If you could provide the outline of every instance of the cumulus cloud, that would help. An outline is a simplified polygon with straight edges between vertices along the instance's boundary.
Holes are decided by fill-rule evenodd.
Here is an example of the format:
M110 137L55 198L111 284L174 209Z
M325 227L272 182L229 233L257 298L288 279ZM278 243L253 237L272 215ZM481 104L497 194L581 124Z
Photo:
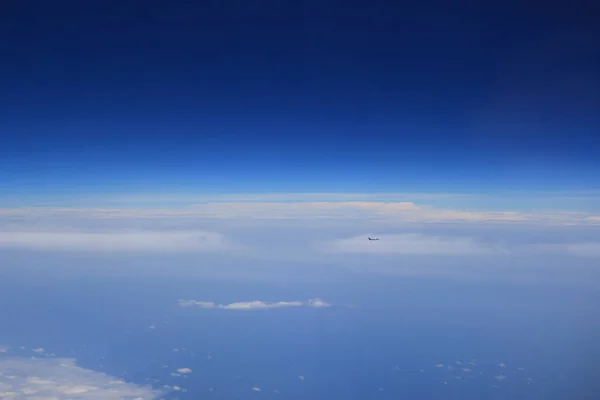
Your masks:
M331 305L319 299L311 299L307 301L291 301L269 302L258 301L238 302L227 304L218 304L213 302L189 300L179 300L178 305L182 307L191 307L207 309L245 310L270 309L292 307L308 307L319 308L328 307Z
M189 368L179 368L181 369L177 369L177 372L181 374L188 374L192 373L192 370Z
M476 242L474 239L467 237L448 237L409 233L411 234L397 234L380 236L378 241L370 241L367 236L359 236L337 240L329 243L316 245L321 251L335 253L359 253L392 254L433 255L454 255L477 254L488 254L504 251L499 247Z
M49 359L32 359L16 357L0 358L0 386L0 397L10 399L46 399L58 400L77 399L120 400L124 399L133 400L157 399L161 394L151 388L137 385L113 378L105 374L82 368L76 365L74 360L57 358Z
M231 242L221 234L213 232L191 231L140 231L122 232L28 232L24 231L8 232L0 232L0 248L6 248L36 250L55 250L64 251L71 250L94 251L141 251L164 252L218 252L240 250L241 246Z

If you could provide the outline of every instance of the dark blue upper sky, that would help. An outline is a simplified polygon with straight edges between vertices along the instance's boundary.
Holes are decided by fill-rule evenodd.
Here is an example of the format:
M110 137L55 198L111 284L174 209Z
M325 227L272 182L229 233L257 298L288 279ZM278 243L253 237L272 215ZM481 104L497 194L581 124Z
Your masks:
M600 95L600 30L593 7L578 1L557 3L448 1L232 1L3 1L0 7L0 190L86 187L87 190L130 187L153 189L176 185L214 191L446 190L467 191L491 188L598 188L600 172Z

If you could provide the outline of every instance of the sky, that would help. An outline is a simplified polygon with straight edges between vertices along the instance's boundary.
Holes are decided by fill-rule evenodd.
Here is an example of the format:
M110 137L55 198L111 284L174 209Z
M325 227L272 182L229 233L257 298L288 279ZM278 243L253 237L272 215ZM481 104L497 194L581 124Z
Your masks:
M0 4L0 40L0 378L0 399L248 399L252 398L311 399L417 398L428 399L591 399L597 392L600 327L596 307L600 299L600 101L600 33L593 10L583 3L468 2L310 1L105 2L10 0Z
M191 190L206 192L355 192L474 191L507 189L596 190L599 162L596 156L599 100L598 29L590 3L566 2L547 8L546 3L494 2L476 6L470 2L425 1L409 5L390 1L305 1L296 3L227 1L186 2L134 1L94 4L71 1L4 1L1 7L2 51L0 73L3 90L1 131L5 133L1 156L3 193L77 192Z

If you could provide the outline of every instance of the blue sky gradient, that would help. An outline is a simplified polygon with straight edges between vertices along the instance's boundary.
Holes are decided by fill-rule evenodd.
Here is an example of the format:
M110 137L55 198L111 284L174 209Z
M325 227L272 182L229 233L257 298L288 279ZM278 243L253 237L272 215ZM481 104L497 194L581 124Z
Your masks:
M513 1L473 8L466 2L448 4L434 1L410 5L388 1L360 2L307 1L291 5L273 1L177 3L127 1L111 7L71 1L53 2L4 3L1 18L4 35L13 39L1 43L0 78L4 93L0 126L4 141L0 151L1 191L95 192L127 190L154 192L176 187L205 192L467 192L502 189L553 190L597 189L600 164L597 156L599 117L599 63L595 41L599 34L590 13L578 7L537 7Z

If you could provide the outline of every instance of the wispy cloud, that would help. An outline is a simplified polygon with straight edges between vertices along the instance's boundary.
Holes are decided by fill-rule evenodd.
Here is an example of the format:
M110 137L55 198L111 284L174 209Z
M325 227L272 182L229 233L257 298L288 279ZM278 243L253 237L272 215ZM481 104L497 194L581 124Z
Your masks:
M16 357L0 358L0 370L4 373L0 374L0 397L15 399L82 399L114 400L127 398L147 400L159 397L162 393L147 387L137 385L113 378L105 374L82 368L76 365L73 359L54 358L50 359L32 359Z
M244 310L272 309L276 308L299 307L308 307L319 308L328 307L331 305L319 299L311 299L307 301L291 301L269 302L260 301L238 302L227 304L219 304L207 301L183 300L179 300L178 305L182 307L192 307L206 309Z
M230 201L223 201L190 205L183 208L160 209L134 208L6 208L0 209L0 216L11 217L44 217L118 219L140 218L151 219L173 218L178 219L263 219L267 220L280 219L354 219L385 221L392 223L442 223L446 222L463 223L503 223L567 225L600 225L600 216L584 212L552 211L498 211L462 210L435 207L410 201L383 202L379 201L304 201L300 202Z
M17 231L7 232L0 232L0 248L6 248L36 250L57 250L61 251L72 250L97 251L139 251L162 252L218 252L238 250L242 249L241 245L232 242L222 235L214 232L190 231L137 231L99 232L27 232Z
M351 193L331 192L261 193L230 193L201 195L186 193L171 193L151 193L125 194L109 196L86 196L76 199L80 202L102 204L137 204L170 203L175 204L217 202L313 202L326 201L330 202L349 201L417 201L447 199L472 200L489 198L489 196L480 194L458 193L376 193L363 193L357 192ZM72 204L74 199L68 199Z
M337 240L322 244L316 245L321 251L335 253L358 253L391 254L434 255L441 255L490 254L504 251L500 247L477 242L473 239L468 237L446 237L412 233L406 234L384 235L380 236L378 241L370 241L367 236L359 236Z
M567 244L567 249L569 253L579 257L600 257L600 242L597 243L591 242L587 243L573 244Z
M548 256L559 255L568 255L581 258L591 258L600 257L600 242L583 242L579 243L557 243L547 244L549 243L515 246L515 253L522 255L544 255Z

